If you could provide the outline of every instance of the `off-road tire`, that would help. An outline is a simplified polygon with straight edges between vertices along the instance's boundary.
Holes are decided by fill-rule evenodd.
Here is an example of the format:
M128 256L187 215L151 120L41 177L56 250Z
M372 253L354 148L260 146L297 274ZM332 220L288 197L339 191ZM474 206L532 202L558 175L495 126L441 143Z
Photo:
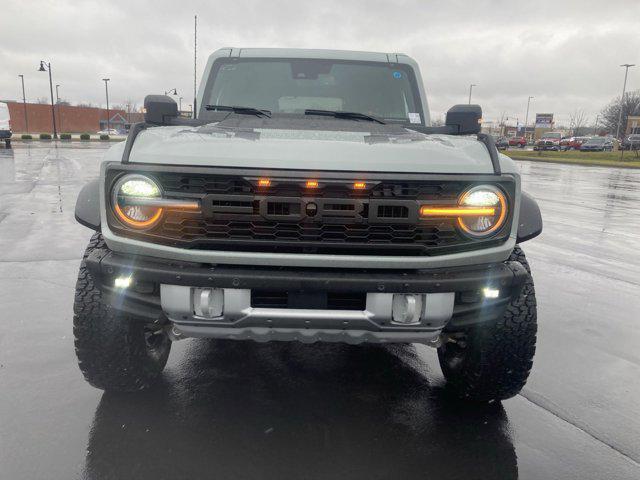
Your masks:
M532 366L535 350L537 327L537 314L535 292L529 265L521 248L516 246L508 260L520 262L529 273L519 296L511 301L502 317L494 322L477 324L448 334L457 339L455 343L446 341L438 350L439 361L448 386L460 397L469 400L483 402L508 399L519 393L525 384Z
M86 265L86 258L95 249L104 248L104 241L101 234L97 233L92 236L81 262L76 288L74 306L74 326L75 348L80 368L86 380L92 385L100 389L112 391L135 391L147 388L160 375L166 364L172 343L167 336L156 328L155 332L142 321L130 318L114 310L102 301L102 294Z

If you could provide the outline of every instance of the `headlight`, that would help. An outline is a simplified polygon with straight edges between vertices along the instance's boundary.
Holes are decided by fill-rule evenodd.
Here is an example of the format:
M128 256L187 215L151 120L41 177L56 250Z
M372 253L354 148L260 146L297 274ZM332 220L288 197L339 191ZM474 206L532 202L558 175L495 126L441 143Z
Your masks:
M481 238L489 236L497 231L503 226L507 216L507 204L505 194L498 188L491 185L480 185L472 188L464 192L459 198L457 207L436 207L429 205L423 205L420 210L421 217L455 217L459 226L467 235L477 238Z
M488 185L474 187L462 194L459 200L459 205L462 210L468 209L467 214L458 216L458 223L462 230L470 236L479 237L486 237L497 231L504 224L507 214L507 207L504 193L496 187ZM479 214L474 214L472 210L480 210Z
M112 205L115 213L119 220L127 226L139 229L146 229L155 225L162 215L162 208L153 204L153 199L160 199L162 195L160 188L156 182L146 176L134 174L130 174L122 177L114 186L112 194Z

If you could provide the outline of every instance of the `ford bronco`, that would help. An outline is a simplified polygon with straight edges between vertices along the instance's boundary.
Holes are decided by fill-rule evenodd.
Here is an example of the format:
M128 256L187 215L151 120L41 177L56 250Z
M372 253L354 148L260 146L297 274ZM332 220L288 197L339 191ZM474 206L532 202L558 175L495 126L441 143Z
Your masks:
M431 126L423 82L417 63L406 55L341 51L225 48L210 55L197 96L196 118L182 118L171 98L152 94L145 99L145 122L133 125L126 141L108 149L99 177L82 188L76 204L76 220L95 231L81 262L74 304L75 345L81 371L89 383L104 390L138 390L149 386L165 367L172 342L187 337L264 341L420 343L436 347L446 381L457 395L475 401L501 400L517 394L526 382L534 356L537 324L534 286L527 261L519 244L538 235L543 227L535 199L522 192L518 169L509 158L498 153L491 137L480 132L481 110L478 105L458 105L448 110L445 126Z

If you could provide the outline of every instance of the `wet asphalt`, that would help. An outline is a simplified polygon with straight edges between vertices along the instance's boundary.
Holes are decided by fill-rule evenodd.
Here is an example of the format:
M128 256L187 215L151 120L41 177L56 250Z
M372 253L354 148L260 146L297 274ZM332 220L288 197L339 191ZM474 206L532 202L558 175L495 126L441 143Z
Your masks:
M448 396L434 351L424 346L354 346L323 344L221 342L186 340L175 343L164 375L155 389L138 394L104 394L85 383L76 365L72 332L72 303L79 260L91 232L74 221L73 210L78 190L95 175L106 144L58 145L36 142L0 151L0 479L272 479L412 479L640 479L640 227L640 171L520 162L525 189L539 200L545 223L544 235L523 245L534 271L539 307L538 348L530 381L518 397L483 407L465 405Z

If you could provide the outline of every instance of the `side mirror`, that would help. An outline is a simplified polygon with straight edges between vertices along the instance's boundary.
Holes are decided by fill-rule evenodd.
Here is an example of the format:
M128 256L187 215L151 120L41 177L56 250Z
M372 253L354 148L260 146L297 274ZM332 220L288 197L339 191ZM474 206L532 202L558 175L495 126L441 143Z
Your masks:
M144 106L145 112L144 117L146 123L161 125L167 124L170 119L173 118L178 117L178 107L175 101L168 96L162 95L147 95L144 100Z
M480 133L481 129L482 111L481 107L478 105L456 105L449 109L446 115L446 126L447 126L453 129L453 133L459 135L467 135Z

